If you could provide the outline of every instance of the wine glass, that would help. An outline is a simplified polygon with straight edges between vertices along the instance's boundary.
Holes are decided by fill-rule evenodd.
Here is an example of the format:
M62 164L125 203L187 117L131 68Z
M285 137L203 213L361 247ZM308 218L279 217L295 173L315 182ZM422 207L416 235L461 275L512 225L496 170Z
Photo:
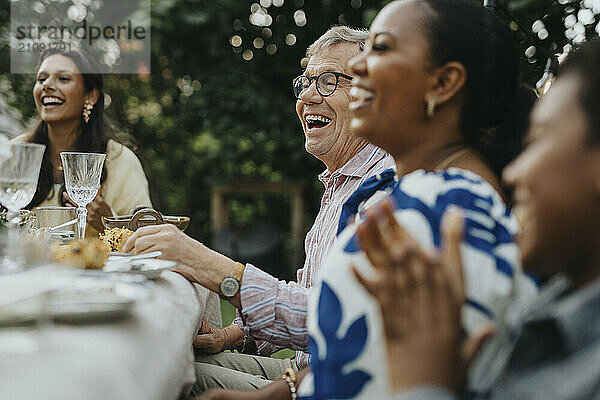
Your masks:
M69 152L61 152L60 155L62 160L66 190L71 199L78 205L77 213L78 219L79 240L83 240L85 236L87 214L87 210L86 206L95 198L99 190L102 171L105 158L105 154L95 153Z
M0 203L7 208L8 235L7 250L13 250L19 243L19 234L18 227L21 220L19 211L30 203L36 191L37 187L41 164L46 146L32 143L11 143L10 148L11 156L0 164ZM16 254L11 258L9 253L0 263L0 267L6 270L18 269L19 265Z

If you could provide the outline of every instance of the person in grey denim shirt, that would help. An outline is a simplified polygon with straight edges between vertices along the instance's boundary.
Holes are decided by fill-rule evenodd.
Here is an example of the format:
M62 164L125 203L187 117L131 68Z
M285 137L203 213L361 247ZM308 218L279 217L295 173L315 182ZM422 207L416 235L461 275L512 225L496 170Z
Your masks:
M462 234L461 218L455 213L448 215L445 221L443 251L433 252L422 249L389 216L385 204L373 213L380 215L368 219L358 232L368 257L378 259L378 274L372 281L358 275L363 284L378 300L389 322L385 327L388 346L388 366L395 400L474 398L479 399L579 399L600 398L600 246L600 99L600 39L594 39L574 51L561 68L561 75L533 111L526 150L503 171L506 182L514 187L515 212L522 226L517 238L524 268L542 281L542 291L533 303L513 305L470 364L470 355L490 332L465 340L460 333L460 305L464 297L460 257L456 247ZM399 301L397 295L400 286L406 288L405 301ZM432 263L440 268L422 268Z

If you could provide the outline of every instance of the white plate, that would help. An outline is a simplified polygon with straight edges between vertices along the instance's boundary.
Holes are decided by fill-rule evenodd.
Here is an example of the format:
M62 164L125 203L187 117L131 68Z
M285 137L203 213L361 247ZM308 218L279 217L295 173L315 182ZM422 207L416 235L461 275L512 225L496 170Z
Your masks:
M108 260L119 260L124 259L128 260L139 259L144 259L155 258L159 257L162 253L161 251L153 251L153 252L141 254L136 255L132 253L118 252L108 252L109 256Z
M48 291L29 298L22 299L0 307L0 324L20 324L44 318L76 323L101 321L123 317L129 313L137 301L143 301L149 299L152 293L152 285L144 278L132 280L102 273L86 273L82 275L65 274L60 276L51 278L52 284Z
M178 266L177 262L166 260L152 258L150 259L125 259L121 260L109 259L105 264L103 271L108 272L114 272L134 274L140 274L151 280L157 279L162 271L167 270L172 270Z

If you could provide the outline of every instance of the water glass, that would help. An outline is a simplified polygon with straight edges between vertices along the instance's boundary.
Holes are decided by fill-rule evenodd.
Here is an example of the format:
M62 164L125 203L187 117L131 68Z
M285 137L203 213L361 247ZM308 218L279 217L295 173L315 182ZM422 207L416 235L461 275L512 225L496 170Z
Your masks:
M70 197L78 206L77 210L79 237L81 239L85 238L85 232L87 220L87 210L86 206L96 197L100 187L100 181L105 158L105 154L95 153L69 152L61 152L60 154L63 166L65 184L67 192Z
M31 202L36 191L40 169L45 149L45 145L29 143L15 143L10 145L11 157L0 165L0 203L9 210L7 218L9 224L17 224L21 221L17 212Z
M19 225L21 221L19 211L30 203L36 191L42 161L45 150L45 146L40 144L26 143L10 143L10 157L0 164L0 204L7 208L8 236L10 242L18 242L19 238ZM22 267L18 261L6 256L0 260L0 272L7 272L18 270Z

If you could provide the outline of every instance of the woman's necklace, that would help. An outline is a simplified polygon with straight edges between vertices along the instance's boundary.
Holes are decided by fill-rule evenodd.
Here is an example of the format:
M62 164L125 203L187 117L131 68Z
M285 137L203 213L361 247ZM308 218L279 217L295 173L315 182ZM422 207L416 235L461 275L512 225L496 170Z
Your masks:
M452 153L435 167L434 170L438 171L441 170L446 169L453 163L470 153L473 149L468 146L466 146L459 149Z

